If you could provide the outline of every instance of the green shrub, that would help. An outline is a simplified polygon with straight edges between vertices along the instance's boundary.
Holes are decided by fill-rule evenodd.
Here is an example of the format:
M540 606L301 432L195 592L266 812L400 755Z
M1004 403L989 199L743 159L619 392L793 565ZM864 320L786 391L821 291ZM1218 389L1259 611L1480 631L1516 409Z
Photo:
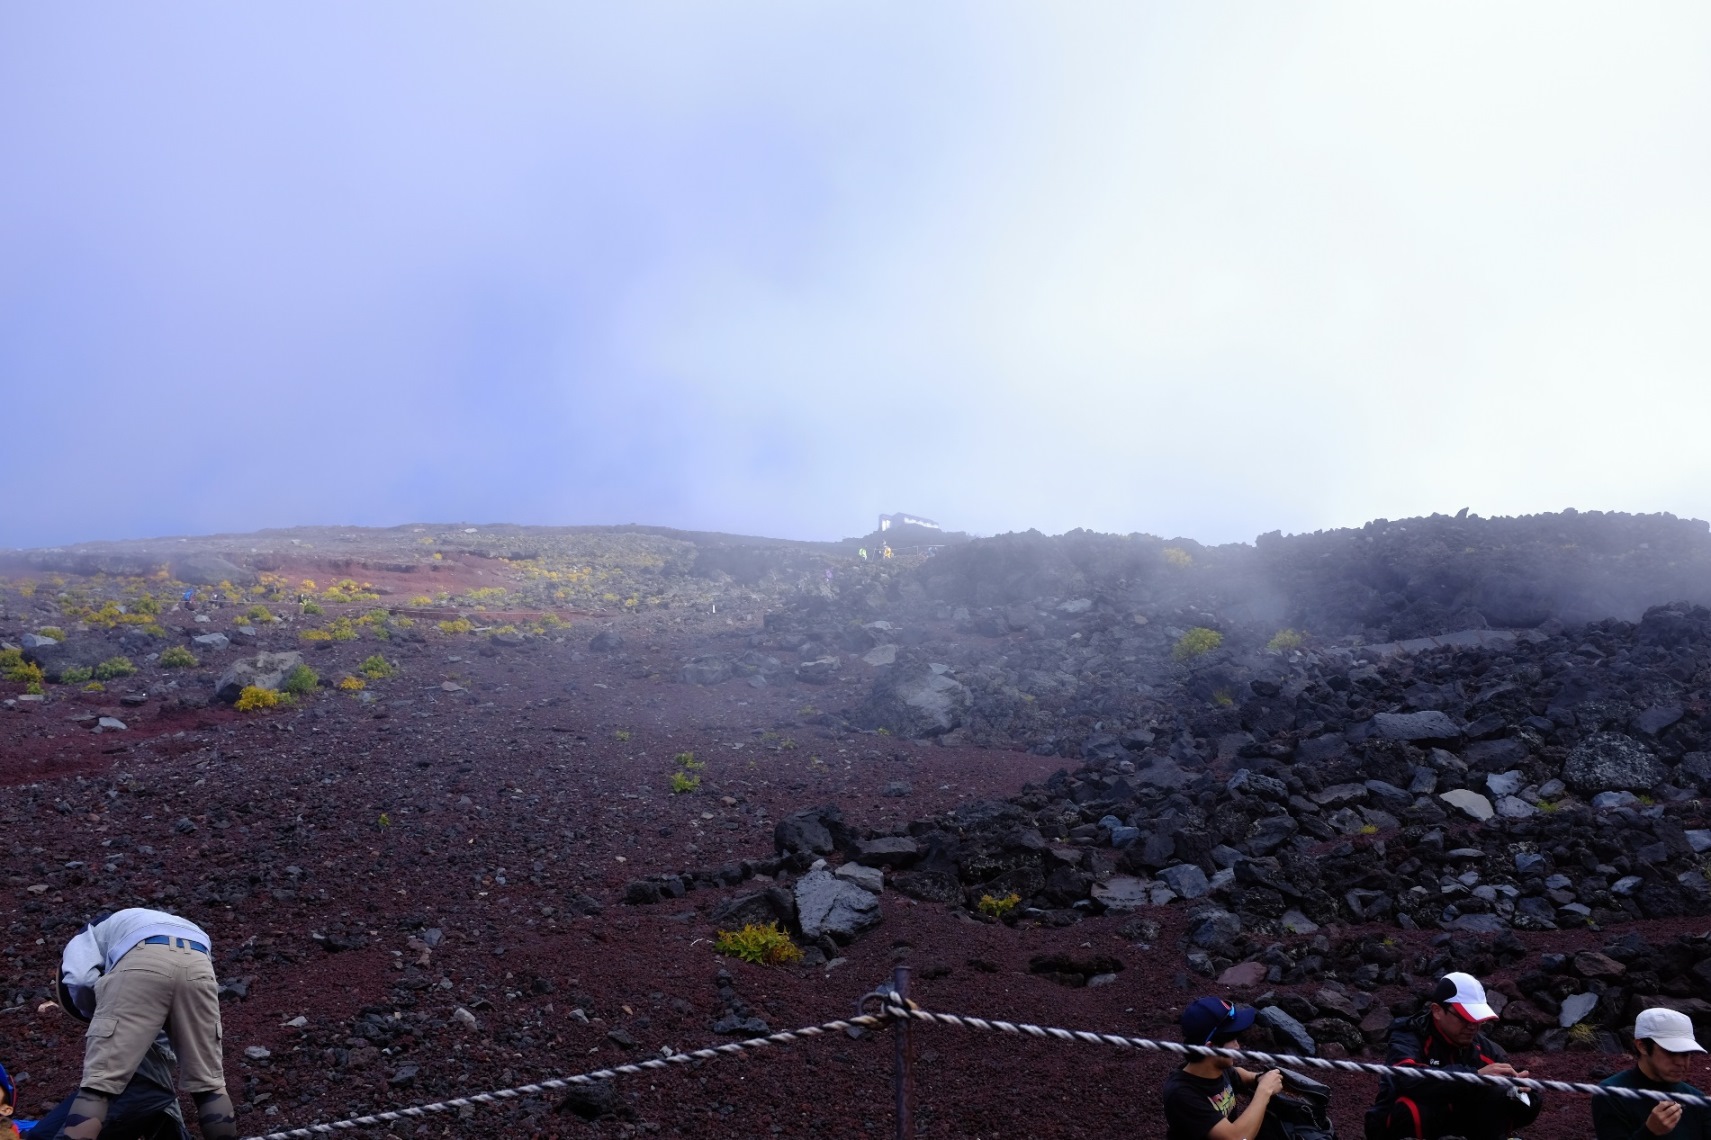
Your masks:
M270 624L275 620L272 614L264 605L254 605L247 610L245 616L253 624Z
M376 680L388 678L394 674L394 667L381 655L377 654L370 656L363 661L358 668L367 678Z
M318 674L311 667L300 663L292 668L285 676L281 684L281 691L294 695L306 695L314 692L319 682Z
M987 894L982 895L977 904L977 910L984 915L1001 920L1010 914L1021 901L1017 893L1013 892L1000 897Z
M115 656L100 663L93 669L93 678L104 681L133 674L137 671L135 666L126 656Z
M1174 569L1189 569L1193 564L1193 557L1189 552L1179 547L1169 546L1164 548L1163 555L1165 562Z
M696 791L700 786L701 780L699 776L690 774L682 771L673 772L670 782L670 789L673 794L684 794Z
M693 752L687 751L676 754L673 759L675 763L682 769L689 771L698 771L705 768L705 763L696 760Z
M67 634L62 628L55 626L44 626L37 631L40 636L51 638L58 642L64 642L67 638Z
M715 951L758 965L786 965L801 961L803 953L776 923L765 924L748 924L736 931L718 931L715 943Z
M1287 628L1277 632L1268 642L1266 648L1273 651L1286 651L1300 648L1304 643L1305 637L1301 632Z
M91 680L93 676L93 669L86 667L70 667L60 670L60 683L68 685L76 685L83 684Z
M323 615L325 611L319 604L311 600L303 603L301 609L302 614L306 616L319 616Z
M1223 635L1215 630L1203 627L1194 627L1187 631L1177 642L1172 651L1173 658L1178 661L1191 661L1218 648L1223 643Z
M187 668L196 667L199 663L198 658L187 648L180 646L174 646L163 651L160 656L159 661L162 667L169 668Z

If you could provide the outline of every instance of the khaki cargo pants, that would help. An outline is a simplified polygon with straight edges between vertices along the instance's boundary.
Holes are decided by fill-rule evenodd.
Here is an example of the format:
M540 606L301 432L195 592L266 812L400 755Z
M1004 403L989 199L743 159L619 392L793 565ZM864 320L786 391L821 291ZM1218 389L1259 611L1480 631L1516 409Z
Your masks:
M115 1096L125 1088L157 1034L164 1028L179 1062L179 1086L192 1095L224 1089L221 1043L221 1024L215 973L209 955L175 944L167 945L136 945L95 986L96 1010L86 1035L86 1051L81 1086Z

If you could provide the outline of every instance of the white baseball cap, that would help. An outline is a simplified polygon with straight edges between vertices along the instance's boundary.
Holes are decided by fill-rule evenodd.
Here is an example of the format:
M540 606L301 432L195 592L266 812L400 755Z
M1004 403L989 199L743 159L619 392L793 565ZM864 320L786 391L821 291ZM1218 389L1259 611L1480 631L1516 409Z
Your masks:
M1442 977L1434 990L1430 1000L1436 1004L1450 1006L1466 1020L1477 1023L1494 1020L1499 1015L1487 1002L1485 990L1480 982L1469 974L1458 972L1453 972Z
M1683 1013L1667 1008L1652 1008L1642 1011L1637 1017L1634 1032L1635 1040L1649 1040L1668 1052L1707 1052L1696 1040L1691 1020Z

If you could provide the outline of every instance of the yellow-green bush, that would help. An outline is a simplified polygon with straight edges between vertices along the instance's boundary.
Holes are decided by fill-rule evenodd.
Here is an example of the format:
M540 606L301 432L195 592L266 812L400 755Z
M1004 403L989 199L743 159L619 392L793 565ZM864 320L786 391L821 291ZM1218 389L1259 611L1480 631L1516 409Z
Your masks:
M63 642L68 638L66 633L62 628L55 626L43 626L37 631L40 636L51 638L58 642Z
M60 672L59 683L67 685L79 685L90 681L93 676L93 669L86 667L73 667L63 668Z
M1300 648L1304 643L1304 634L1289 627L1278 631L1267 643L1267 649L1274 651L1286 651Z
M246 712L277 708L281 702L281 695L277 692L256 686L246 686L242 690L238 699L234 705L237 711Z
M281 691L294 695L307 695L315 690L319 682L318 674L309 666L299 663L286 674L281 683Z
M301 613L306 616L319 616L323 615L325 611L319 604L312 600L306 600L301 607Z
M247 610L245 616L251 624L271 624L275 619L267 607L260 605L253 605Z
M349 692L356 692L361 691L366 688L366 682L362 679L353 675L347 675L339 682L338 686L341 690Z
M199 663L198 658L187 648L180 646L174 646L162 651L159 661L162 667L169 668L187 668L196 667Z
M996 896L985 894L978 900L977 909L981 914L1000 920L1009 915L1021 901L1018 893L1012 892L1003 896Z
M792 964L802 959L802 952L776 923L765 924L748 924L736 931L718 931L715 943L716 951L754 964L771 966Z
M360 672L368 678L377 680L388 678L394 674L394 667L382 655L376 654L370 656L363 661L359 667Z
M93 675L96 679L104 681L134 674L137 670L135 665L126 656L116 656L100 662L93 670Z
M1169 546L1163 549L1163 558L1167 565L1176 569L1189 569L1193 564L1193 557L1189 552L1179 547Z
M1215 630L1203 627L1194 627L1187 631L1177 642L1172 651L1173 658L1178 661L1187 661L1195 659L1218 648L1223 643L1223 635Z
M677 771L672 774L670 781L670 789L673 794L684 794L696 791L700 787L701 779L698 775L693 775L683 771Z
M442 620L437 623L441 632L449 634L458 634L469 633L474 629L473 624L467 619L460 618L453 620Z

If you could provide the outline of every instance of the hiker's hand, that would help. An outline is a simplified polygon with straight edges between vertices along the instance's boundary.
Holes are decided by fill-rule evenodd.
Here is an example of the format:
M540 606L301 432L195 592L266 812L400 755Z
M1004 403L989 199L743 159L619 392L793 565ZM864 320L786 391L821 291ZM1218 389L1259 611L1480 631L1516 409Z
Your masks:
M1500 1062L1487 1065L1478 1070L1478 1074L1489 1076L1525 1078L1529 1076L1529 1072L1524 1070L1517 1070L1509 1064Z
M1678 1102L1659 1102L1652 1110L1645 1121L1647 1130L1655 1135L1664 1136L1674 1131L1679 1123L1682 1115L1682 1107Z
M1256 1095L1263 1096L1269 1098L1279 1091L1284 1081L1280 1070L1274 1069L1266 1072L1259 1077L1256 1086Z

